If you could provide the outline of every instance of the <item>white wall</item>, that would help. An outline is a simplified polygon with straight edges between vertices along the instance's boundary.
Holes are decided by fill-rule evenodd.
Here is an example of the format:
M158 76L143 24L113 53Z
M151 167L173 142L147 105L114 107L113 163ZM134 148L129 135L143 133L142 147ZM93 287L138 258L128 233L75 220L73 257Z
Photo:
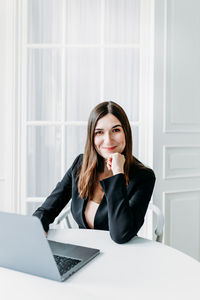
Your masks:
M16 2L0 0L0 98L0 142L1 140L0 149L0 210L5 211L14 211L14 206L13 201L15 192L13 188L14 165L13 156L14 148L13 146L15 141L14 128L15 121L14 117L15 105L15 96L13 92L14 77L15 71L13 67L15 45L13 41L14 31L15 33L16 28L14 25L14 16L13 3Z
M7 20L6 15L6 1L2 0L0 0L0 67L0 122L0 210L4 210L5 206L5 202L6 194L5 196L6 187L5 189L6 179L6 166L5 162L6 140L6 101L7 97L6 93L7 79L7 29L6 24Z
M199 33L200 23L200 2L197 0L155 0L155 71L154 110L154 170L156 171L157 179L154 194L154 201L163 211L165 215L165 224L164 239L165 243L188 254L196 259L200 260L200 119L199 115L200 107L200 87L199 83L200 73L200 37Z

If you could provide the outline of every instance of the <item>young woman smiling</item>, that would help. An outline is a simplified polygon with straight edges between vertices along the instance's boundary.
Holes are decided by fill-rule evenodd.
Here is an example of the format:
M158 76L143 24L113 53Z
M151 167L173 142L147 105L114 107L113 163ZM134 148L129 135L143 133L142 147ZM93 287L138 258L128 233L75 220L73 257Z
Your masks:
M48 232L49 224L53 222L56 217L71 199L71 212L80 229L81 228L109 230L111 238L118 243L125 243L135 236L143 224L148 205L152 194L155 182L155 176L153 171L145 166L132 155L132 137L131 128L127 117L123 109L115 102L110 101L100 103L94 108L89 116L86 141L84 154L81 154L76 158L71 167L66 173L62 180L58 183L53 191L43 204L35 211L34 215L41 219L45 232Z

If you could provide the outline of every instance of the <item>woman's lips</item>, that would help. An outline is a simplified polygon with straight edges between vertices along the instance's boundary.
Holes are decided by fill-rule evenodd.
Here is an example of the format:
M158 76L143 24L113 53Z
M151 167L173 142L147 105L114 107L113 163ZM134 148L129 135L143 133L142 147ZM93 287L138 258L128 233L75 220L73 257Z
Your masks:
M103 149L108 151L112 151L117 147L115 146L111 147L103 147Z

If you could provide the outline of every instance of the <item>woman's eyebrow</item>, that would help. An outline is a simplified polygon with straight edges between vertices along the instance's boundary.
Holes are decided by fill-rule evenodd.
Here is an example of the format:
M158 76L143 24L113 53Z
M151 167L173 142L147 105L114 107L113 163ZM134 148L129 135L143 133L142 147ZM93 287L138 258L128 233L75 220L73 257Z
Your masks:
M116 125L111 128L121 127L123 127L119 124Z
M123 127L119 124L115 125L112 127L112 129L118 127ZM95 128L95 130L103 130L105 129L99 128Z

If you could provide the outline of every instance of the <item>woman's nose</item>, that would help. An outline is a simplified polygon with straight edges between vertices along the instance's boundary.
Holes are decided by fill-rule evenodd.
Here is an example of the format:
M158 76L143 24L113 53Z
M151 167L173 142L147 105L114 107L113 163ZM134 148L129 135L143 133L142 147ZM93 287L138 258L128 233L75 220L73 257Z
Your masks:
M108 144L106 145L109 145L109 141L110 142L112 138L110 134L111 133L106 133L105 135L104 142Z

